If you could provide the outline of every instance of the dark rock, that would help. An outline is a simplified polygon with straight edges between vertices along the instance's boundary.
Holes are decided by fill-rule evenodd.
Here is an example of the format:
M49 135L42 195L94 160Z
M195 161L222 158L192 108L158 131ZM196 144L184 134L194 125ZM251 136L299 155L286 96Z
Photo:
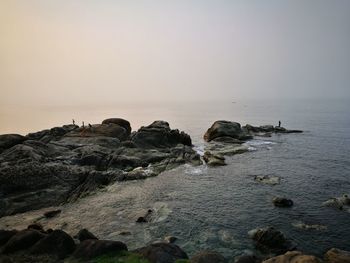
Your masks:
M280 207L289 207L293 206L293 201L290 199L278 197L273 198L273 201L272 201L275 206Z
M197 253L190 259L190 263L226 263L227 261L222 255L214 251L202 251Z
M244 131L241 127L240 123L228 121L221 120L214 122L214 123L207 131L204 135L204 140L208 142L209 142L216 138L221 137L231 137L235 139L242 140L246 140L251 138L251 136L245 132Z
M62 259L74 252L76 246L72 237L68 235L68 234L61 230L54 230L54 231L34 244L30 250L31 255L32 254L46 254L55 255L60 259Z
M212 140L212 141L217 142L225 143L240 144L244 143L245 142L238 139L236 139L232 137L227 136L223 136L221 137L217 137Z
M12 253L32 247L35 243L46 236L46 235L42 233L39 231L31 229L28 229L20 231L10 238L4 246L2 252L4 254L8 254Z
M98 238L89 231L86 229L81 229L77 234L77 235L73 237L77 238L79 241L83 242L82 241L86 240L93 239L97 240Z
M152 209L148 209L144 216L141 216L137 218L136 222L139 223L146 223L150 221L153 211Z
M16 230L0 230L0 246L1 246L7 243L8 240L16 234L17 234L18 231Z
M252 236L252 238L256 243L257 248L263 252L270 252L274 253L279 254L285 253L286 251L294 249L294 247L290 241L286 239L282 232L281 232L277 230L272 227L266 227L268 228L259 229L254 232Z
M146 217L140 216L142 217L138 217L136 221L138 223L144 223L149 222L144 218Z
M43 232L45 232L43 226L41 224L37 223L33 223L33 224L28 225L27 229L32 229L37 230Z
M110 119L106 119L102 121L102 124L108 124L113 123L111 124L116 124L126 129L127 132L129 136L131 132L131 129L130 122L124 119L118 118L108 118Z
M330 263L350 263L350 251L341 250L336 248L331 248L333 249L328 250L324 256L325 262Z
M121 251L128 251L127 247L124 243L117 241L98 240L88 239L90 240L85 240L79 244L73 254L73 257L80 259L84 259L86 260L90 259L106 254L113 253L117 253Z
M96 137L103 136L117 138L121 141L125 140L128 138L129 134L125 128L119 125L111 123L107 124L95 124L90 127L81 127L71 132L66 134L65 136L72 137Z
M53 210L45 212L44 215L46 218L52 218L56 216L61 213L61 210L59 209L57 210Z
M24 136L17 134L2 134L4 135L0 135L0 152L2 152L4 150L12 147L23 142L26 138Z
M150 125L145 127L141 127L137 132L132 135L132 141L140 147L152 147L156 148L173 147L179 144L187 145L188 146L192 146L192 144L190 136L183 132L179 132L179 130L171 130L169 125L170 124L164 121L155 121Z
M155 243L148 246L135 250L134 252L141 255L143 257L148 260L152 263L174 263L176 260L181 259L188 259L187 255L181 248L174 244L164 243Z
M166 236L164 239L165 242L170 243L175 243L178 238L174 236Z
M259 263L262 261L260 260L255 256L253 255L242 255L244 256L240 256L236 258L234 262L237 263Z

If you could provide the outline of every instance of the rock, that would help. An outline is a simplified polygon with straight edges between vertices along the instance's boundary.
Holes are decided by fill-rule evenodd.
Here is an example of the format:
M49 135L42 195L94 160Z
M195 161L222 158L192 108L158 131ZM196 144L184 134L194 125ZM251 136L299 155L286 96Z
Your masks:
M79 244L73 254L73 257L80 259L87 260L106 254L113 253L117 253L123 251L128 251L127 246L123 243L118 241L98 240L88 239L90 240L85 240Z
M166 236L164 239L165 242L170 243L175 243L175 241L179 238L177 238L174 236Z
M44 215L46 218L51 218L56 216L61 213L61 210L59 209L57 210L53 210L45 212Z
M98 238L89 231L86 229L81 229L74 238L76 238L81 242L85 240L93 239L98 240Z
M187 255L181 248L174 244L164 243L155 243L148 246L140 248L134 251L136 253L140 255L144 258L148 260L152 263L175 263L176 260L181 259L188 259Z
M328 250L324 256L325 262L328 263L350 263L350 251L341 250L336 248L331 248L333 249Z
M289 207L293 206L293 201L290 199L279 197L274 197L272 201L275 206L280 207Z
M252 238L256 243L256 247L260 250L264 252L270 252L278 254L280 254L284 253L289 250L292 250L294 247L290 241L286 239L282 232L281 232L277 230L272 227L268 227L266 228L258 229L250 232Z
M226 263L227 261L222 255L214 251L201 251L197 253L190 259L190 263Z
M332 207L341 210L345 210L350 211L350 199L348 195L344 194L342 197L332 198L328 200L322 204L323 206Z
M304 131L298 130L287 130L286 128L277 126L274 127L273 125L265 125L258 127L247 124L247 125L243 127L243 129L248 131L249 134L260 136L264 136L264 137L272 135L270 134L272 133L301 133Z
M137 218L136 222L139 223L146 223L150 221L153 213L153 210L152 209L148 209L144 216L141 216Z
M108 118L110 119L106 119L102 121L102 124L108 124L113 123L111 124L116 124L122 127L126 130L128 135L130 135L131 131L131 129L130 122L124 119L120 118Z
M16 234L17 234L18 231L16 230L0 230L0 247L5 244L6 244L8 240Z
M3 255L4 254L8 254L16 252L22 250L30 248L32 246L38 241L46 236L46 235L42 233L39 231L32 229L28 229L20 231L10 238L4 246L2 250Z
M1 152L6 149L10 148L25 141L26 138L24 136L17 134L2 134L4 135L0 135L0 152Z
M236 139L232 137L227 136L223 136L221 137L217 137L212 140L214 142L224 143L237 144L241 144L245 142L238 139Z
M210 166L221 166L226 165L225 160L226 159L222 156L217 154L215 155L208 151L206 151L203 156L204 161Z
M253 255L242 255L244 256L240 256L236 258L235 259L234 263L259 263L262 261L260 260L255 256Z
M190 136L183 132L179 132L179 130L174 130L170 129L169 123L162 121L155 121L150 125L145 127L141 127L137 132L132 135L132 140L137 146L145 148L150 148L148 147L156 148L173 147L179 144L187 145L188 146L192 146L192 142Z
M34 223L29 225L28 225L27 229L32 229L37 230L41 232L45 232L42 225L38 223Z
M321 263L322 261L316 257L314 256L309 255L305 255L298 251L288 251L283 255L277 256L264 261L262 262L265 263Z
M280 183L280 178L276 176L259 175L257 176L255 176L254 179L255 181L265 184L276 185Z
M240 140L246 140L251 138L252 137L243 131L240 124L236 122L227 121L221 120L220 120L215 122L214 123L207 131L204 135L204 140L208 142L209 142L216 138L221 137L229 137Z
M72 237L68 235L68 234L61 230L54 230L54 231L34 244L30 250L31 255L32 254L44 254L55 255L60 259L62 259L74 252L76 246Z

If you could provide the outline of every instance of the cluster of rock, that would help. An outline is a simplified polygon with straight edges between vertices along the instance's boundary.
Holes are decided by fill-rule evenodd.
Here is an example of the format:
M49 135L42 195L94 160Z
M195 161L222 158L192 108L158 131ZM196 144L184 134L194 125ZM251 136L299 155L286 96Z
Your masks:
M89 192L115 181L141 179L156 175L163 171L185 163L200 164L200 156L193 150L190 136L176 129L171 129L168 122L162 121L155 121L150 125L142 128L132 133L130 123L126 120L118 118L104 120L101 124L90 125L86 127L79 127L75 125L67 125L37 132L23 136L14 134L0 135L0 217L39 208L58 205L68 201L72 201Z
M272 133L300 133L303 131L297 130L287 130L286 128L277 126L269 125L259 126L259 127L250 125L248 124L242 127L240 123L236 122L229 121L223 120L219 120L214 122L210 128L206 132L203 137L206 142L208 142L204 156L204 159L207 164L211 166L218 166L225 165L225 155L231 155L243 153L248 151L248 146L241 145L246 141L251 139L256 136L270 137Z

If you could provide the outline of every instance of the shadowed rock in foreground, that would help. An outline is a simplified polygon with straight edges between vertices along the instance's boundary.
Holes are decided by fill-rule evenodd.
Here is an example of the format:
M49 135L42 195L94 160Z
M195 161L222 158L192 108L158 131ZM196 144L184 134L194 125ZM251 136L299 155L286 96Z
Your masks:
M104 120L102 124L97 124L86 127L79 127L75 125L66 125L22 136L18 135L0 135L0 217L13 214L55 205L74 200L100 187L116 181L141 179L156 175L163 171L185 163L200 164L200 157L192 148L191 138L186 133L171 129L168 123L164 121L157 121L132 133L129 121L118 118Z

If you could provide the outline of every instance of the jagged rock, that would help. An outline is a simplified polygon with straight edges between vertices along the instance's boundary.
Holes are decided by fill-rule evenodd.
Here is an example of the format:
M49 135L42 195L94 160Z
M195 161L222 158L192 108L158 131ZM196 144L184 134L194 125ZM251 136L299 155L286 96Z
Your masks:
M59 209L57 210L53 210L45 212L44 215L46 218L52 218L56 216L61 213L61 210Z
M240 256L236 258L235 259L234 263L261 263L261 260L255 256L253 255L242 255L244 256Z
M331 248L333 249L328 250L324 256L325 262L328 263L350 263L350 251L341 250L336 248Z
M256 181L264 184L275 185L276 185L280 183L280 177L276 176L259 175L257 176L255 176L254 179Z
M272 201L275 206L280 207L289 207L293 206L293 201L290 199L279 197L274 197Z
M25 141L26 138L24 136L17 134L2 134L4 135L0 135L0 152L1 152L6 149L10 148Z
M190 262L191 263L226 263L227 261L222 255L217 252L213 251L199 251L201 252L197 252L194 256L191 257Z
M155 243L148 246L140 248L134 251L135 253L139 254L143 257L148 260L152 263L175 263L176 260L181 259L188 259L187 255L181 248L174 244L164 243Z
M78 235L74 236L76 238L81 242L85 240L93 239L97 240L98 238L89 231L86 229L82 229L76 234Z
M141 127L136 133L132 135L132 141L140 147L153 147L157 148L172 147L176 146L177 144L181 144L189 146L192 146L192 144L190 136L183 132L179 132L179 130L174 130L170 129L169 123L164 121L155 121L150 125L145 127Z
M118 241L98 240L88 239L90 240L85 240L79 244L73 254L73 257L80 259L87 260L106 254L113 253L117 253L121 251L128 251L127 246L123 243Z
M211 152L207 151L206 151L203 156L204 161L210 166L221 166L226 165L225 160L226 159L222 156L217 154L212 154Z
M285 237L282 232L279 231L272 227L269 227L265 228L257 229L249 232L252 238L256 243L256 247L262 251L265 252L270 252L274 253L279 254L285 253L286 251L291 250L294 248L293 244L288 240Z
M37 223L33 223L29 225L28 225L27 229L32 229L37 230L41 232L45 232L43 226L41 224Z
M39 231L32 229L27 229L18 232L10 238L4 246L2 250L3 255L4 254L8 254L12 253L32 247L35 243L46 236L46 235L42 233Z
M108 118L110 119L106 119L102 121L102 124L108 124L113 123L111 124L116 124L126 129L128 135L130 135L131 131L131 129L130 122L124 119L120 118Z
M322 261L316 257L314 256L309 255L305 255L298 251L288 251L283 255L277 256L264 261L262 262L265 263L321 263Z
M215 122L214 123L207 131L204 135L204 140L208 142L209 142L216 138L221 137L229 137L240 140L246 140L251 138L251 136L246 133L242 129L240 123L228 121L220 120Z
M62 259L73 253L74 250L76 246L72 237L68 235L68 234L61 230L54 230L54 231L45 237L40 240L31 247L30 252L32 254L44 254L55 255L60 259Z
M323 206L332 207L341 210L346 210L350 211L350 200L349 196L345 194L345 195L341 196L343 197L332 198L328 200L322 204Z

